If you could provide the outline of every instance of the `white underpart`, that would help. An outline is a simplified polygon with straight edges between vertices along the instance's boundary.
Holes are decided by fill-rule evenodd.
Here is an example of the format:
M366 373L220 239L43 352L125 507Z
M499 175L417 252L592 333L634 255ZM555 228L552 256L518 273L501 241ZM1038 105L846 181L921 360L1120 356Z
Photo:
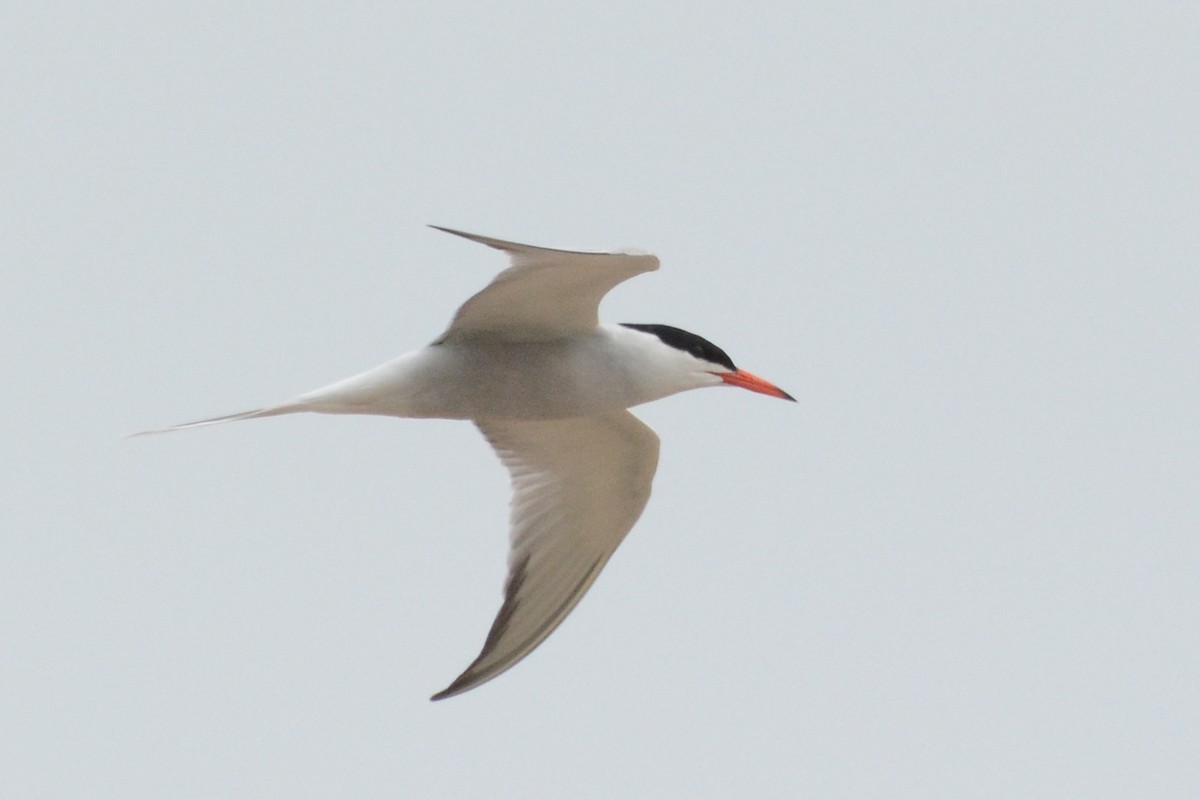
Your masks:
M620 326L604 324L587 333L554 340L524 343L476 341L438 344L405 355L361 374L306 394L286 405L315 412L465 419L502 418L537 420L584 416L629 408L685 390L722 383L705 369L722 369L708 363L697 369L697 360L683 352L663 345L656 336Z

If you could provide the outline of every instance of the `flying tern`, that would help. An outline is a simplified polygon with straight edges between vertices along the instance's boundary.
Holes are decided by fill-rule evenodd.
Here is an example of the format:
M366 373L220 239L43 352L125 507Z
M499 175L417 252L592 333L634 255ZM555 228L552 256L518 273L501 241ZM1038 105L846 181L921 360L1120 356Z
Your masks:
M696 334L663 324L600 324L597 307L605 294L619 283L660 266L656 256L630 252L579 252L538 247L430 226L504 252L511 264L458 309L448 329L429 345L357 375L272 406L147 432L159 433L249 419L304 412L472 420L510 473L512 491L508 569L502 604L477 658L446 688L431 697L436 701L468 691L506 671L535 649L575 607L639 517L648 501L659 455L659 437L627 409L683 391L712 386L733 386L791 401L795 399L775 385L737 367L722 349Z

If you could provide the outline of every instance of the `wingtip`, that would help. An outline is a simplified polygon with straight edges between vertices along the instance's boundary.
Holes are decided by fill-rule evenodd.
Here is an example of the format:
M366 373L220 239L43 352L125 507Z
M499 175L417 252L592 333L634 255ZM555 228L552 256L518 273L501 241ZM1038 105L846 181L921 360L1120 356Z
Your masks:
M507 658L497 664L483 665L494 645L495 628L496 624L503 624L504 610L503 607L495 622L483 649L473 662L444 689L431 696L431 701L439 701L468 692L489 681L506 671L529 652L522 653L517 659Z
M444 700L454 696L460 692L452 691L453 685L445 689L432 695L430 698L430 702L436 702Z
M430 223L427 227L481 244L506 253L515 258L538 258L544 256L564 255L569 256L610 257L618 256L636 259L647 265L640 271L650 271L659 269L659 259L654 255L638 250L607 251L603 250L594 251L574 250L546 247L499 239Z
M481 244L502 251L512 251L530 247L529 246L497 239L452 228L434 224L428 224L427 227Z
M464 673L460 675L448 686L442 690L432 695L429 699L433 702L444 700L466 692L475 687L486 680L480 681L477 675L472 674L473 670L469 668Z
M427 227L442 232L490 246L495 247L499 244L508 244L493 238L467 232L462 230L435 224L427 224Z

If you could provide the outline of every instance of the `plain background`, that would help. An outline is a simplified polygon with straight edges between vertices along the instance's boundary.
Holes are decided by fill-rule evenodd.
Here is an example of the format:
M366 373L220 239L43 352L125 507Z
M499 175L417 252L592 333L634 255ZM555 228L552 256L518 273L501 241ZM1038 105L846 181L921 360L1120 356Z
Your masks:
M2 84L0 494L0 787L11 798L640 797L1195 797L1200 795L1200 369L1200 17L1194 3L198 3L14 3L0 10ZM699 333L798 397L798 406L734 391L690 392L638 410L665 443L653 502L586 600L538 652L492 684L441 704L427 701L474 658L499 603L505 548L507 476L470 424L300 416L127 441L130 432L275 402L426 344L504 263L499 254L422 227L427 222L567 249L638 246L662 257L663 269L618 288L601 311L611 321L670 323Z

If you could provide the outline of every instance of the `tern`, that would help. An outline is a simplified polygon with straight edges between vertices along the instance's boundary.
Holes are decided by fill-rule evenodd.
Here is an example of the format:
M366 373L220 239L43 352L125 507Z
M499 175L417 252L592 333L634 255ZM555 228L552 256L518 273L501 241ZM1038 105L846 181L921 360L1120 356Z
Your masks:
M436 701L466 692L502 674L538 647L576 606L645 509L659 457L659 437L627 409L683 391L713 386L733 386L794 402L794 398L775 385L737 367L725 351L700 336L663 324L600 324L598 303L616 284L659 267L656 256L632 252L581 252L538 247L430 226L504 252L511 264L457 310L447 330L427 347L400 356L373 369L273 406L144 432L160 433L249 419L304 412L471 420L494 449L511 478L510 549L502 604L477 658L446 688L431 697Z

